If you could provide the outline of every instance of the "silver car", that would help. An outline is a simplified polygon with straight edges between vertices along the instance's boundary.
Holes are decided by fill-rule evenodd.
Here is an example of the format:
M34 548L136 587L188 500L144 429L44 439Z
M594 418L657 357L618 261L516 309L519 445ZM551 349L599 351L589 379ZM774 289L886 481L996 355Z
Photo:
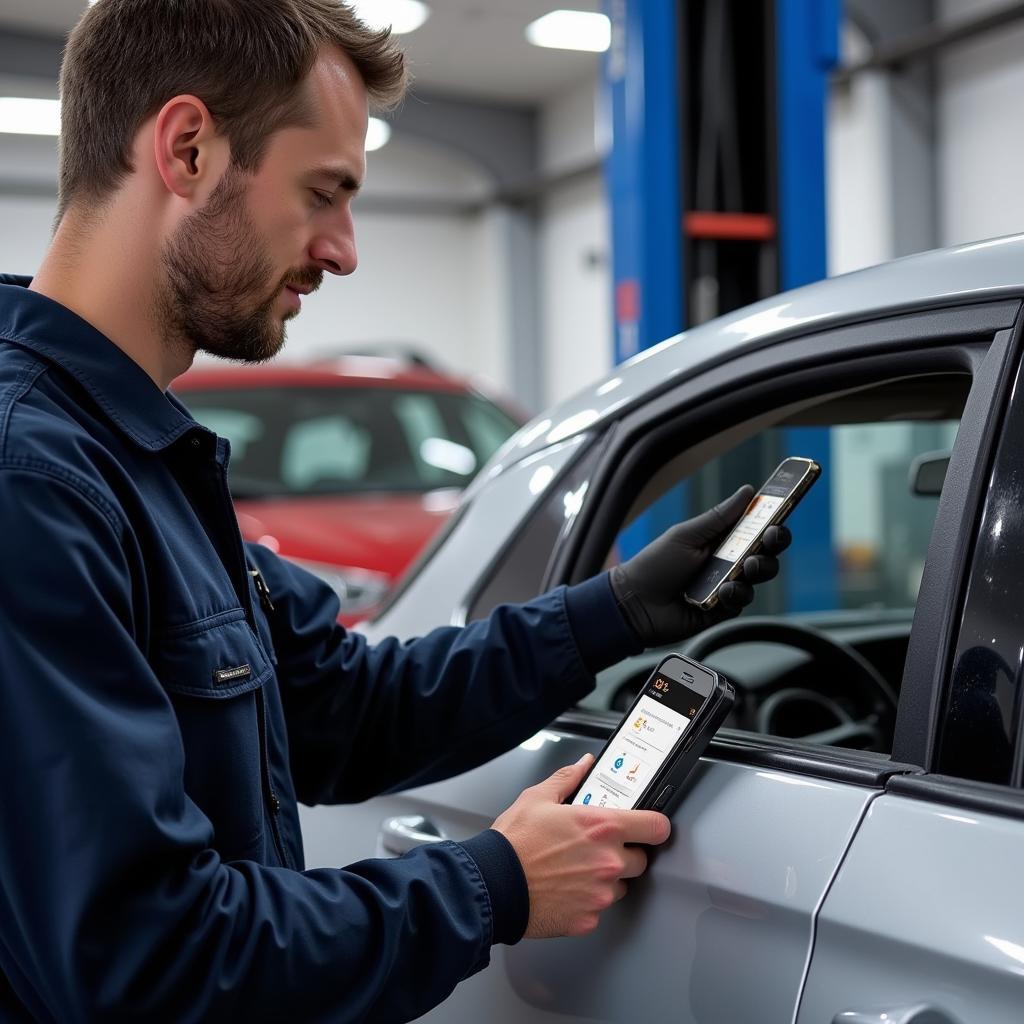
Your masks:
M743 482L759 483L785 454L824 459L825 476L790 521L795 539L780 580L764 588L751 612L694 638L684 650L730 675L740 693L736 709L692 777L669 844L655 853L648 872L588 937L496 947L491 967L460 986L427 1020L497 1024L587 1021L964 1024L1024 1021L1024 443L1021 306L1024 299L1024 236L908 258L769 299L669 340L519 431L469 488L454 519L367 634L412 637L443 623L462 623L608 567L669 521L708 506ZM602 673L592 695L537 736L462 777L343 808L306 809L303 822L310 866L399 854L417 843L468 836L486 827L526 787L601 745L663 651L651 651Z

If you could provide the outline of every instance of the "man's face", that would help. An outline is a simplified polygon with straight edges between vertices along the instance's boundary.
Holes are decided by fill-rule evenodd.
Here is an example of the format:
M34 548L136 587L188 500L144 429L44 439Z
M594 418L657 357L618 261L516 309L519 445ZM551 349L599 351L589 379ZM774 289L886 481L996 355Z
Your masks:
M258 170L250 176L233 167L226 171L204 207L185 218L165 246L162 256L167 278L158 298L157 316L167 341L235 360L258 362L272 358L285 343L285 322L299 312L302 294L319 288L324 271L342 275L354 272L357 260L350 204L365 174L364 146L367 123L367 96L358 72L345 56L332 49L323 51L306 82L307 100L313 119L311 126L285 128L272 135Z

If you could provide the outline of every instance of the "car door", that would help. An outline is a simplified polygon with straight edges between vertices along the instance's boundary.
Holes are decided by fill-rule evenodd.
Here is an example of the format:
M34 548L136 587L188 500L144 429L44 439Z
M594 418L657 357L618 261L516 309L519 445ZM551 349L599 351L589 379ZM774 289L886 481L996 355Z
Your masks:
M885 1020L897 1024L1005 1024L1021 1020L1024 1001L1024 893L1019 881L1024 828L1021 668L1024 644L1024 463L1019 442L1024 418L1019 372L1011 404L1002 416L1000 438L986 485L972 563L964 585L963 612L951 621L955 645L945 671L936 672L942 686L921 758L930 771L913 777L893 779L871 803L823 905L798 1022L856 1022Z
M811 952L815 916L869 810L895 778L920 773L922 764L894 759L888 750L862 751L753 731L746 719L723 731L703 759L673 820L673 838L652 857L649 870L589 937L495 948L492 967L461 985L447 1002L424 1019L442 1021L793 1021ZM827 396L830 409L864 409L860 396L875 387L888 402L932 402L933 379L966 378L969 395L952 455L951 478L958 480L982 464L1007 357L1014 306L970 320L962 311L915 316L800 339L736 359L640 404L597 438L577 434L575 451L545 449L527 465L514 464L480 487L449 535L372 633L411 635L445 619L475 618L503 599L521 599L549 585L584 578L614 558L627 519L683 471L695 471L772 425L796 430ZM358 808L318 809L303 815L309 863L341 863L374 853L389 854L437 837L464 838L485 827L524 789L589 750L596 752L619 718L614 709L659 656L652 653L601 675L593 700L485 766L451 780L369 801ZM768 656L758 648L755 660L772 662L777 677L764 684L786 693L830 684L804 652ZM935 526L959 540L969 516L970 493L946 487ZM881 618L833 627L865 633L880 651L884 637L909 631L909 620ZM525 512L513 510L513 491L532 484L541 498ZM900 723L911 732L918 724L901 699ZM937 604L950 581L944 578L933 584ZM801 687L784 682L794 671L801 674ZM905 671L912 672L913 642Z

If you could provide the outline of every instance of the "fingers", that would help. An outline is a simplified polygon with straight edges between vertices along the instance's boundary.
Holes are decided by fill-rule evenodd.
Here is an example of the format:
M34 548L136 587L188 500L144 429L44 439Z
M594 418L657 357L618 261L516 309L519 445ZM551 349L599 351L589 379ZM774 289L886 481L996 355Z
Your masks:
M722 609L731 613L737 613L750 604L754 598L754 588L742 579L724 584L720 589L718 603Z
M592 754L586 753L574 764L560 768L545 780L540 783L534 788L543 792L551 798L553 802L560 803L567 799L581 784L592 764L594 759Z
M635 878L641 876L646 869L648 861L647 853L643 848L636 846L627 846L623 854L625 866L621 873L620 878Z
M755 585L769 581L775 578L779 571L779 563L777 557L761 554L748 557L743 563L743 579L748 583Z
M791 533L785 525L776 525L768 528L763 535L761 549L762 553L772 556L777 556L789 547L792 539Z
M711 511L718 514L721 520L721 526L723 530L734 525L749 505L755 493L752 485L744 484L737 491L714 507Z
M667 536L674 542L697 548L705 547L723 536L735 523L747 508L754 494L753 488L749 485L744 485L731 496L709 510L685 522L676 525L667 532Z
M667 840L671 831L669 819L663 814L654 811L616 810L605 812L618 819L622 841L628 843L639 843L645 845L659 845Z

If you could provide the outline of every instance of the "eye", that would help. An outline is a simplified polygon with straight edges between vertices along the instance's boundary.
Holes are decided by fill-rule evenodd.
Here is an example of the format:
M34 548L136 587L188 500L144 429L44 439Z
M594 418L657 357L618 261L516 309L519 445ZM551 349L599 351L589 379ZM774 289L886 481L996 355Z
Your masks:
M330 193L326 193L313 189L313 193L315 205L320 208L332 207L335 203L335 195Z

